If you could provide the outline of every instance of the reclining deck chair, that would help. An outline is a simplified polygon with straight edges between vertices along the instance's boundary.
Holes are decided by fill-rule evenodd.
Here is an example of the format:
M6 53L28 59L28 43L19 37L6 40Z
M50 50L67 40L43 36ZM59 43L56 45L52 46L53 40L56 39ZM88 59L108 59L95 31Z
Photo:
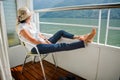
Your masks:
M30 56L34 57L34 61L35 61L35 58L38 57L39 57L41 67L44 79L45 80L46 80L45 70L44 69L43 65L42 60L48 56L48 54L40 54L40 52L39 52L37 47L36 47L37 46L29 42L24 40L20 35L18 35L22 45L23 45L26 51L26 56L24 62L22 66L22 70L21 73L23 73L24 65L26 61L26 59L30 57ZM28 45L32 47L35 47L35 48L37 52L37 54L34 54L30 51L32 50L28 50L30 49L25 45ZM56 61L53 53L50 54L52 54L52 58L55 65L56 68L57 66Z

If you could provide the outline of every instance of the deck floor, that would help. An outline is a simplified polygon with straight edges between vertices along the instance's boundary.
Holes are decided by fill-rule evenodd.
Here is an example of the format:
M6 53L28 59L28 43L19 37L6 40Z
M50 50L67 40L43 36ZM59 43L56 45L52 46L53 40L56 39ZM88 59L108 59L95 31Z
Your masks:
M15 79L16 80L43 80L43 78L40 65L39 62L31 63L33 62L28 62L27 64L26 62L23 72L23 74L21 74L21 72L22 66L20 65L21 66L17 66L13 68L11 68L12 75ZM56 68L54 65L46 61L43 61L44 66L46 75L47 76L47 80L60 80L60 77L65 77L69 75L71 75L75 77L76 79L74 80L86 80L82 78L67 71L59 67Z

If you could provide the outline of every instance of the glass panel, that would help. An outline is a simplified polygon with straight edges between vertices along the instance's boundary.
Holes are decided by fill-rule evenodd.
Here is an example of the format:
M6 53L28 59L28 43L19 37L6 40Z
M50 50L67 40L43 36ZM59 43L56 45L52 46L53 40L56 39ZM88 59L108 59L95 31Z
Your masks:
M4 8L5 18L7 30L8 40L9 46L13 46L19 44L19 42L18 37L17 37L15 28L16 26L16 4L15 0L7 0L3 1Z
M63 23L78 24L94 25L96 25L98 24L98 14L99 16L98 10L71 10L69 11L64 11L52 12L40 13L40 21L43 22L52 22Z
M51 24L43 24L41 23L40 26L40 30L41 32L54 34L56 31L61 30L65 30L74 34L79 35L86 34L90 32L92 28L87 28L83 26L82 25L89 25L86 27L92 26L90 25L97 26L98 26L98 19L99 11L97 10L73 10L69 11L64 11L52 12L40 13L40 22L46 22L53 23L62 23L58 25L53 24L49 25ZM63 25L66 24L74 24L72 25L67 26L69 25ZM75 26L76 23L76 25L80 25L82 26ZM95 42L97 38L97 34L95 40Z
M41 24L40 26L42 26L40 28L41 32L46 33L53 34L58 31L60 30L64 30L73 34L80 35L86 34L90 32L91 30L91 28L82 27L74 26L70 26L56 25L51 25L47 24L49 25L45 24ZM96 43L97 39L97 34L94 40Z
M120 31L118 30L109 30L108 41L108 43L107 44L120 47Z
M120 47L120 30L109 30L108 35L108 44L111 45ZM120 9L111 9L110 16L110 22L109 26L112 27L116 27L120 28Z
M110 24L108 24L112 27L120 27L120 9L111 9L110 16Z

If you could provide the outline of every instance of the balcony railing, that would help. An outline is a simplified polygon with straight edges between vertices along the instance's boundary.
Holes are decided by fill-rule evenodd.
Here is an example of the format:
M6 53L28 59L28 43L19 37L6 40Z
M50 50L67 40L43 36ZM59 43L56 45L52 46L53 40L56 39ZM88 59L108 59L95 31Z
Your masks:
M35 11L36 15L35 13L35 20L38 28L38 30L40 26L38 25L43 24L58 25L74 26L83 27L88 27L86 28L92 27L96 27L98 29L97 34L97 41L98 45L100 42L101 24L102 15L102 11L103 9L107 9L108 10L107 15L106 32L105 30L106 34L105 32L105 37L104 44L107 45L109 44L107 44L108 42L108 36L109 30L120 30L120 27L110 26L109 27L110 21L110 17L111 9L118 8L120 8L120 3L118 2L119 3L104 4L100 4L88 5L74 6L63 7L51 8L36 10ZM95 25L89 25L75 24L61 23L57 23L59 22L55 23L57 22L41 22L39 18L40 18L39 15L39 13L48 12L53 12L60 11L58 12L63 11L71 11L72 10L98 10L99 11L98 22L97 26ZM118 47L120 47L119 45Z

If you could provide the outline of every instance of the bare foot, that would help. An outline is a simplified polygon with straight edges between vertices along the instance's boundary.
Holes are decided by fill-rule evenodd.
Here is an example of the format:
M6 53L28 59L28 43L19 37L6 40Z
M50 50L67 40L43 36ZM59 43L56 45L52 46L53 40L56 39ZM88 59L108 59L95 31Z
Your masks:
M96 33L96 29L94 27L91 32L91 33L88 34L88 37L87 35L84 41L87 43L88 43L92 42L94 37L95 37Z
M74 39L76 39L84 41L85 43L89 43L92 42L93 39L96 33L96 29L94 27L91 32L91 33L83 35L78 36L74 36Z
M88 34L84 35L79 36L79 40L81 40L85 41L86 37L87 39Z

